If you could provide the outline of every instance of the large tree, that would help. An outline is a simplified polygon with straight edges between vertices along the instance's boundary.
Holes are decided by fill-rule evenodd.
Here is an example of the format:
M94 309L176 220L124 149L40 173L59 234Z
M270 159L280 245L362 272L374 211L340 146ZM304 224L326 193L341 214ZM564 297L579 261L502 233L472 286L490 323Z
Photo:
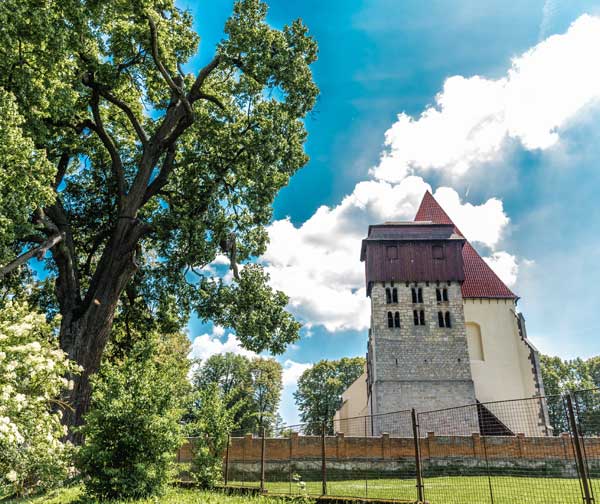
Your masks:
M217 386L226 407L233 412L235 428L240 434L249 432L259 433L264 429L271 433L277 421L277 411L279 406L282 386L282 365L273 359L257 357L251 358L231 353L213 355L195 368L192 378L193 387L198 391L202 392Z
M305 429L308 433L321 434L323 422L325 422L328 433L334 433L333 418L342 403L341 394L364 372L366 361L363 357L343 358L339 360L322 360L318 362L311 368L304 371L298 381L298 390L294 394L295 402L299 409L302 422L306 424Z
M239 0L225 26L225 37L200 71L190 72L189 59L196 54L199 41L190 14L177 8L172 0L4 0L0 5L0 108L14 110L16 132L13 139L27 157L2 160L5 173L1 178L0 251L18 254L50 251L45 264L54 290L52 301L61 315L60 345L83 369L70 398L74 409L64 416L69 424L80 424L89 402L91 374L97 370L116 315L128 304L150 310L158 319L165 310L184 319L193 309L202 317L233 328L249 350L280 352L297 337L298 325L286 310L287 296L268 287L266 274L256 265L237 266L264 252L267 240L265 228L271 217L271 204L278 191L307 160L303 147L306 136L303 120L315 104L317 92L309 66L316 58L317 46L299 19L278 31L266 23L266 6L257 0ZM225 283L210 265L220 254L229 257L233 280ZM17 214L17 226L5 226ZM1 271L5 282L15 275Z

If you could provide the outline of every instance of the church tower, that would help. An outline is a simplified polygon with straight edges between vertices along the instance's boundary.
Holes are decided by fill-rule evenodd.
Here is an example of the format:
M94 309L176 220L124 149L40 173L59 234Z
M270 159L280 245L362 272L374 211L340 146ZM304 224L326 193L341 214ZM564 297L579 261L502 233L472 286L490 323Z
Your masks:
M379 414L409 409L430 410L475 403L476 399L470 364L465 324L464 307L461 286L465 278L462 250L466 239L456 233L452 224L435 224L430 221L418 222L394 222L370 226L367 238L362 242L361 259L365 264L367 294L371 301L371 321L367 359L367 383L370 413ZM462 429L467 434L478 431L476 419L466 419Z

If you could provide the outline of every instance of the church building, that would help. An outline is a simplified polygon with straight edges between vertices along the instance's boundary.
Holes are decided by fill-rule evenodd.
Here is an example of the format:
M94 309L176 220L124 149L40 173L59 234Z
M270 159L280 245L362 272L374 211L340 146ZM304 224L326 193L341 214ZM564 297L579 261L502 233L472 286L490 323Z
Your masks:
M527 338L524 317L516 310L518 298L499 278L466 239L431 194L426 192L413 222L391 222L369 226L368 235L362 242L361 261L365 262L366 290L371 302L371 317L365 373L354 382L342 396L343 402L335 417L340 431L346 431L352 423L347 419L364 415L380 415L414 408L418 411L437 410L470 404L485 403L485 414L507 433L523 432L529 435L546 435L548 427L547 411L540 400L533 400L529 414L511 415L509 409L492 402L544 396L537 350ZM481 431L481 410L476 409L474 415L463 418L455 434L468 434ZM375 420L372 435L380 434Z

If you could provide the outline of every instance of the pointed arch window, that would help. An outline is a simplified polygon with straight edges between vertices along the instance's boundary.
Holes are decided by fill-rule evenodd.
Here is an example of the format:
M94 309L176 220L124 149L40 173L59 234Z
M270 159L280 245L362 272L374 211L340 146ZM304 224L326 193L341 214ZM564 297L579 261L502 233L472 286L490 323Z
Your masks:
M420 310L419 316L420 324L420 325L424 326L425 324L425 314L424 310Z
M445 325L447 328L451 328L451 318L450 313L451 312L447 311L445 313Z
M400 315L398 311L396 311L394 315L394 325L396 328L400 328Z
M391 290L389 287L385 289L386 293L386 304L391 304L392 302L392 295Z
M444 316L443 312L439 311L438 314L438 326L441 328L443 328L445 323Z
M392 302L394 303L398 303L398 290L397 288L393 288L392 291Z
M423 303L423 290L422 288L418 288L418 293L417 291L418 297L418 303Z
M388 328L393 328L394 326L394 322L393 315L391 311L389 311L388 313L387 311Z
M438 323L439 327L444 328L442 327L450 328L452 327L451 322L451 316L449 311L444 312L440 311L438 313Z
M414 325L417 326L419 325L419 315L417 310L413 310L413 317Z

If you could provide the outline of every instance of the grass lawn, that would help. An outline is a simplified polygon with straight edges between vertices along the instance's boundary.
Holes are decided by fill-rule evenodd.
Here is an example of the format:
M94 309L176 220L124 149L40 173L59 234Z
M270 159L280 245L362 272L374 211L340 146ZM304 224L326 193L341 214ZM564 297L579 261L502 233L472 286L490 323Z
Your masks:
M228 496L223 494L192 489L186 489L172 488L163 496L131 501L109 501L113 504L284 504L290 504L289 500L277 498L256 497L248 496ZM1 504L98 504L100 501L85 497L80 486L55 491L41 496L24 499L0 500Z
M490 484L493 489L493 504L582 504L582 499L578 479L540 478L527 478L496 476L491 478L455 476L425 478L425 500L431 504L490 504ZM266 489L272 497L232 496L193 489L171 489L164 496L132 501L112 501L112 504L279 504L290 501L277 498L274 494L321 495L321 482L307 482L303 492L297 483L275 482L267 482ZM415 480L388 479L372 480L330 481L327 488L329 496L366 497L370 498L395 499L410 501L416 499ZM39 497L15 500L0 500L0 504L98 504L98 501L85 497L80 487L59 490ZM594 490L600 490L600 480L593 480ZM244 486L259 486L245 483Z
M429 477L424 480L425 490L425 499L431 504L490 504L490 484L493 494L493 504L582 504L582 498L578 479L554 478L534 478L495 476L489 479L484 476L453 476L451 477ZM327 495L391 499L412 500L416 499L416 480L386 479L371 479L366 482L362 480L344 481L329 481L327 487ZM271 482L266 484L266 490L271 493L287 493L297 494L302 493L297 483ZM321 482L306 482L306 493L310 495L321 495ZM594 489L600 489L600 481L594 480Z

